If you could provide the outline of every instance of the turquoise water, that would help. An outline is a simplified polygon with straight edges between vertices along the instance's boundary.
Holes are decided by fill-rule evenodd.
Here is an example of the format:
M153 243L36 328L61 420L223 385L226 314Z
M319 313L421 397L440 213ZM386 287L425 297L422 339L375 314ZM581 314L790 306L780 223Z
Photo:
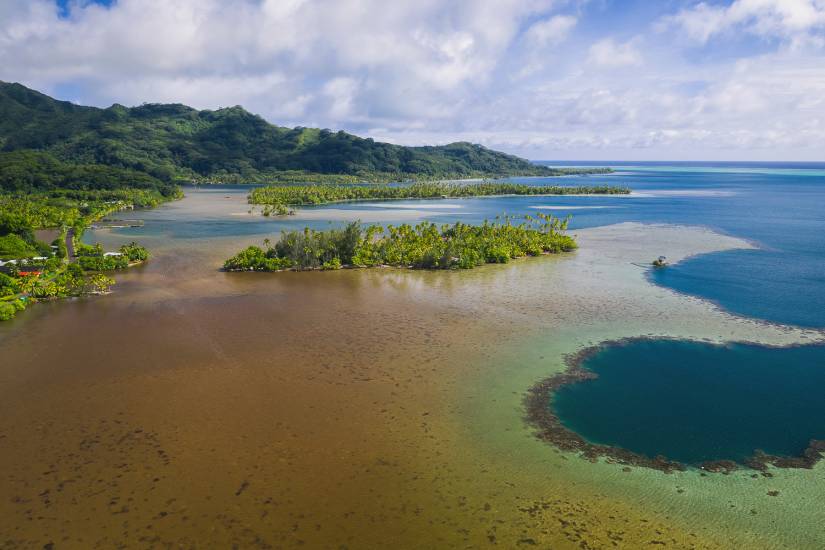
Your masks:
M621 220L701 225L754 242L760 249L731 251L697 257L665 270L651 271L651 279L658 284L708 299L735 313L775 322L812 327L825 327L825 164L798 163L784 164L764 163L699 165L685 162L679 166L652 164L628 166L614 165L621 172L613 177L613 181L626 183L636 191L650 194L648 198L631 199L623 209L576 212L574 225L599 225Z
M658 284L711 300L733 313L780 323L811 327L825 327L825 163L609 163L588 163L613 166L616 174L565 178L514 178L523 183L577 185L600 183L631 187L636 194L630 197L499 197L445 201L461 206L431 219L447 221L462 220L476 223L503 213L522 215L545 211L560 216L573 215L571 228L591 227L627 221L676 224L700 225L753 242L760 249L724 252L694 258L668 269L651 272L651 280ZM651 258L667 254L667 250L652 251ZM405 201L410 204L432 204L436 201ZM348 205L343 208L358 209L363 205ZM390 209L375 203L374 208Z
M638 340L625 344L608 346L584 362L584 366L598 374L598 378L562 387L557 392L554 406L563 424L592 442L621 447L651 457L661 454L668 458L695 465L707 460L724 459L743 461L759 449L773 455L799 456L812 439L825 439L825 346L774 348L740 344L720 346L694 342L666 340Z

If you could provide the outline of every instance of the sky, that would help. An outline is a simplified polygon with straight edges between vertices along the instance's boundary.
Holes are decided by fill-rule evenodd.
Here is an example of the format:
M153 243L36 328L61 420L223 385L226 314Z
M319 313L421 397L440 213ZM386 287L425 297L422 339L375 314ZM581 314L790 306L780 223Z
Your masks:
M0 0L0 80L25 84L57 98L95 106L165 102L184 103L203 110L240 105L277 125L324 127L406 145L470 141L533 159L578 160L825 160L825 0L449 0Z

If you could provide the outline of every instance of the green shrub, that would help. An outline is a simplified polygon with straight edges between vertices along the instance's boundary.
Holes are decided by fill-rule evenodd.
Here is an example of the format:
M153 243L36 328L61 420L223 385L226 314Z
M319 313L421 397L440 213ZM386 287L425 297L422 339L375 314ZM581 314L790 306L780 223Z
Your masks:
M16 259L27 258L39 255L37 249L17 234L9 234L4 236L0 236L0 258L5 259Z
M134 242L128 244L120 247L120 252L125 256L126 256L129 262L135 262L146 261L149 257L148 249Z
M77 262L84 271L106 271L124 269L128 267L128 260L126 256L79 256Z
M324 270L337 270L342 268L342 264L339 258L336 257L323 263L321 267Z
M78 256L83 256L92 257L103 256L104 252L101 244L97 243L94 245L88 245L84 243L77 243L75 247L75 254Z
M0 302L0 321L7 321L14 318L18 311L22 311L26 309L26 305L20 300L14 300L7 302Z
M20 285L18 280L3 273L0 273L0 297L14 295L20 292Z
M0 321L6 321L11 319L16 315L17 309L12 303L8 302L0 302Z
M289 260L284 258L270 258L261 248L254 246L250 246L228 260L224 264L224 269L232 271L243 271L247 270L262 271L277 271L291 267L293 263Z

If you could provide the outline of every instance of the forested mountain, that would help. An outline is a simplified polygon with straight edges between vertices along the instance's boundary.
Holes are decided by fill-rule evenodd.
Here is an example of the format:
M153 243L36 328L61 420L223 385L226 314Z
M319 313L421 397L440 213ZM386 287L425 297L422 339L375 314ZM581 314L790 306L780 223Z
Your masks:
M258 182L291 180L310 181L346 175L349 180L421 179L519 175L555 175L560 171L534 165L520 158L464 142L432 147L407 147L367 140L344 132L300 127L290 128L275 126L238 106L216 110L198 110L179 104L150 104L129 108L117 104L105 109L80 106L51 98L19 84L0 83L0 184L4 189L99 188L115 185L110 179L118 179L122 184L139 187L167 185L179 181Z

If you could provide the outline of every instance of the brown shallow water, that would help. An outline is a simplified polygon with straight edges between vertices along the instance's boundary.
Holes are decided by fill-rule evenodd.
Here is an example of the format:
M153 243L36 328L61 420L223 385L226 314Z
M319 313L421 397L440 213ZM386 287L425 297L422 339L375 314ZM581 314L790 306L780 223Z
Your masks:
M752 547L781 547L767 538L771 524L751 524L750 513L711 525L704 520L731 509L730 498L703 507L676 496L675 486L689 481L655 475L652 482L611 465L596 465L538 443L521 420L521 400L530 383L558 367L551 356L530 355L530 366L517 351L538 324L547 335L568 339L567 325L581 328L579 346L609 326L635 333L663 323L678 324L697 337L717 328L687 319L714 308L694 300L676 314L664 304L660 319L638 326L659 300L680 299L663 290L627 317L634 289L648 286L629 263L597 286L606 264L595 250L613 236L596 232L589 238L593 248L567 257L535 259L463 273L429 273L383 270L324 273L224 274L214 268L238 242L216 240L207 246L166 245L147 266L120 276L117 291L108 297L36 306L0 329L0 547L13 548L205 547L414 548L462 547L625 548L727 548L746 542ZM559 292L581 287L582 299L561 301L551 292L537 292L542 286ZM741 324L717 312L714 320L734 333ZM799 338L786 332L765 329L765 338ZM803 531L790 540L814 541ZM765 497L755 508L778 500ZM709 497L697 489L697 503Z
M418 279L399 288L397 274L385 279L355 271L330 274L291 274L239 281L236 296L169 297L149 304L129 300L125 293L82 303L54 304L32 309L20 324L4 333L0 436L2 542L6 547L40 547L52 541L59 547L141 545L274 547L304 544L312 547L459 546L537 540L573 541L587 534L608 537L608 529L654 534L654 526L627 517L626 510L614 520L603 517L605 504L570 489L544 493L533 503L519 499L524 492L463 452L450 417L452 388L491 353L491 339L498 329L462 313L460 306L406 295L428 290Z

